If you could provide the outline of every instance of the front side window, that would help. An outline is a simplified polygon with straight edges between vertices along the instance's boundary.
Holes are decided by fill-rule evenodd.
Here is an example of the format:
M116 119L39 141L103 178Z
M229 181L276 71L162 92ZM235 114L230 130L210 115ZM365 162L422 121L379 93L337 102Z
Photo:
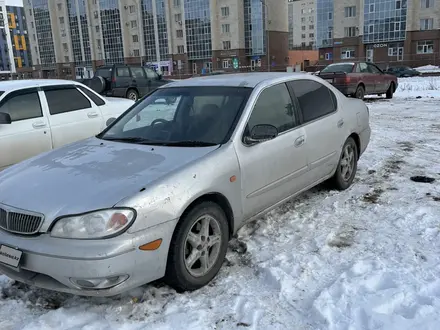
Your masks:
M65 113L73 111L81 110L91 108L91 104L89 100L79 91L73 86L68 88L62 87L51 86L44 88L45 94L49 107L49 111L51 115L56 115Z
M336 111L336 97L327 87L313 80L296 80L289 83L291 85L295 95L298 99L302 114L304 123L307 123L323 117Z
M0 112L7 113L10 115L12 122L43 117L40 100L37 91L26 93L20 93L16 95L10 96L6 96L7 99L0 106Z
M157 73L153 70L149 68L145 68L145 72L146 72L148 80L149 79L157 79Z
M248 88L209 86L199 86L197 87L178 87L162 88L157 90L133 107L131 111L121 117L111 125L98 138L129 143L136 143L156 145L183 146L204 146L222 144L232 132L252 90Z
M295 113L293 103L289 92L285 83L281 83L267 88L260 94L256 102L248 122L247 132L251 132L254 126L259 125L271 125L276 127L279 133L289 130L295 127L296 123Z

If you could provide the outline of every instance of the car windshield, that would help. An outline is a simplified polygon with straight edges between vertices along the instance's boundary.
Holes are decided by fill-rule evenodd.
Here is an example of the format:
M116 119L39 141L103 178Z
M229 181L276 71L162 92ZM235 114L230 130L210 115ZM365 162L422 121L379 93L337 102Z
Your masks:
M120 117L97 137L106 140L153 145L186 146L198 147L216 145L224 143L235 127L252 89L243 87L196 86L198 87L171 87L158 89L135 105L131 110Z
M351 73L353 69L354 64L352 63L342 63L340 64L332 64L324 68L321 72L322 73L333 73L338 72Z

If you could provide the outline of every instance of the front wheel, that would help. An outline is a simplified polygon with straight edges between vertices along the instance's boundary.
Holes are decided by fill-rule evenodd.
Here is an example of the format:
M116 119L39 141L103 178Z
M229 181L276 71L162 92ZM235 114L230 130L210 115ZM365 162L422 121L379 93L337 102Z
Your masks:
M229 229L227 219L225 213L216 203L210 202L202 202L194 207L185 215L181 219L177 225L171 241L166 270L165 281L178 292L191 291L196 290L206 285L216 276L220 269L224 260L227 250L229 238Z
M353 138L349 137L346 141L343 147L339 162L335 173L331 180L332 186L338 190L344 190L350 187L353 181L357 171L358 150L357 146Z
M393 98L394 88L394 83L391 83L389 87L389 88L386 93L386 97L387 99L391 99Z

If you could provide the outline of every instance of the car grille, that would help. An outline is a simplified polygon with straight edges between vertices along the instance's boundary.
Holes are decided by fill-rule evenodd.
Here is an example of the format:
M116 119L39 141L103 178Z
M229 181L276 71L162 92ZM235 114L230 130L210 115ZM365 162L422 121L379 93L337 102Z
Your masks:
M35 215L16 212L8 211L0 207L0 228L1 228L7 231L19 234L31 235L37 233L41 226L44 217Z

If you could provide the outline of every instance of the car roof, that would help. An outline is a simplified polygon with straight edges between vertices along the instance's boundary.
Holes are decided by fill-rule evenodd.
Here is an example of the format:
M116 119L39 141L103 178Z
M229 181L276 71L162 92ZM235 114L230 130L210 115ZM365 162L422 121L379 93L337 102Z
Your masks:
M35 87L49 86L58 85L73 85L71 84L79 85L79 83L75 81L71 80L57 79L26 79L24 80L12 80L0 81L0 91L4 91L6 92L14 90Z
M285 79L302 79L306 78L310 79L314 79L312 75L304 73L273 72L272 72L255 72L251 73L247 73L225 74L204 76L172 81L160 88L177 87L206 86L244 87L254 88L261 83L270 83Z

